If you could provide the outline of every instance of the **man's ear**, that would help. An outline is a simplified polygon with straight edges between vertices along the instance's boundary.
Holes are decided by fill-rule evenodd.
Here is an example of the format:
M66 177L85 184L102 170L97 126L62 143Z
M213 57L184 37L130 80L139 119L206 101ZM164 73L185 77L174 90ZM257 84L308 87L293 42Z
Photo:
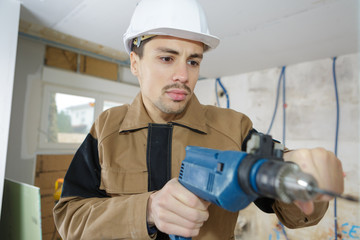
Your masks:
M134 52L132 51L130 54L130 67L131 71L134 76L138 76L138 70L139 64L138 66L139 60L140 60L138 55Z

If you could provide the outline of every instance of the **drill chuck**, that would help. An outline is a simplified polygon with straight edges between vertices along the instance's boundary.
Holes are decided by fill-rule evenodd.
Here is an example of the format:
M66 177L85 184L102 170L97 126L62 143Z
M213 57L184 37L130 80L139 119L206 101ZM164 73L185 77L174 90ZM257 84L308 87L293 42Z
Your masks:
M244 192L252 196L259 197L266 197L279 200L284 202L289 203L295 200L308 201L314 198L318 194L310 189L317 188L317 182L312 176L301 171L300 167L294 163L290 162L284 162L282 155L282 151L283 147L273 142L272 138L268 135L253 134L247 145L247 152L249 153L242 161L238 169L238 182Z
M295 200L304 201L308 201L312 199L318 194L312 191L309 191L309 187L317 187L317 183L315 179L310 175L301 171L298 165L290 162L284 162L280 161L268 160L262 164L259 168L255 177L256 181L257 189L257 194L271 198L279 200L286 203L290 203Z

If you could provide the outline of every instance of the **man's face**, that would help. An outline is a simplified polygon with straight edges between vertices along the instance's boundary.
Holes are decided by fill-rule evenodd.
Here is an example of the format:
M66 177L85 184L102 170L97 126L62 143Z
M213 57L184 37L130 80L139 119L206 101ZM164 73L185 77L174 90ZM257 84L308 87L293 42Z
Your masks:
M203 43L167 36L156 36L144 45L144 53L141 59L133 51L130 56L132 73L138 78L145 106L150 115L156 114L164 119L170 119L183 111L192 95L199 75L200 65L203 55Z

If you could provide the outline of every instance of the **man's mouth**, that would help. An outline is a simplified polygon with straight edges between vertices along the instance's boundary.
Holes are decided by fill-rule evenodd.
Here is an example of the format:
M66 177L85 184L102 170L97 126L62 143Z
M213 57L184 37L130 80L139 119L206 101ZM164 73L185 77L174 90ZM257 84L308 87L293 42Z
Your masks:
M180 89L169 89L171 90L167 90L166 93L173 101L181 101L185 100L185 99L188 94L188 92L184 90Z

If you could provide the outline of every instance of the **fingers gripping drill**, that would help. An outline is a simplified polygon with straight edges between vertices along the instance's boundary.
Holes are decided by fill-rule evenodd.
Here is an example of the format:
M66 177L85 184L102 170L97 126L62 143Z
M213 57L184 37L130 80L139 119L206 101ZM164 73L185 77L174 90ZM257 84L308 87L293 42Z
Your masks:
M235 151L223 151L193 146L186 147L186 156L182 163L178 181L189 190L198 196L227 210L234 212L238 211L246 207L252 202L260 197L266 197L279 200L286 203L289 203L295 200L308 201L316 197L319 191L317 182L312 176L301 171L297 164L290 162L284 162L283 157L283 145L277 143L272 140L271 136L256 133L252 135L251 139L247 142L247 152ZM171 240L180 239L192 239L171 235Z

